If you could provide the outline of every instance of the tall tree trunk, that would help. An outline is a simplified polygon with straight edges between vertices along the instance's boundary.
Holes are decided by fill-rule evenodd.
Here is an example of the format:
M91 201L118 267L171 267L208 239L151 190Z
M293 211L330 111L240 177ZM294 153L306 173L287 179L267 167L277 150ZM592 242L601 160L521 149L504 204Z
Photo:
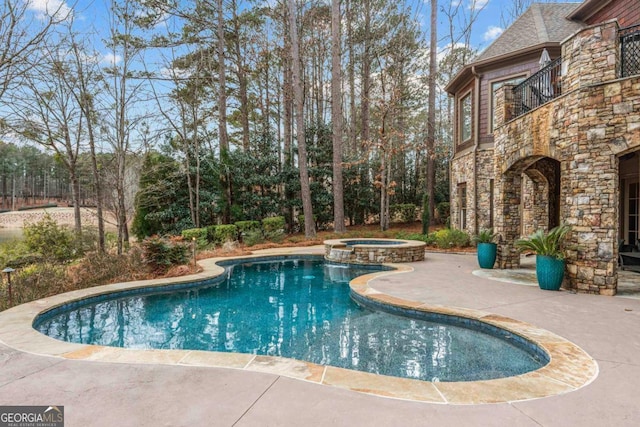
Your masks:
M284 111L283 118L283 165L285 170L293 166L292 138L293 122L293 92L291 70L292 65L291 56L291 44L288 20L289 16L288 7L284 7L283 17L285 17L284 30L284 48L282 52L283 74L282 102ZM291 203L283 203L284 209L284 215L287 220L287 231L291 232L293 227L294 219L294 209ZM290 200L293 196L287 183L285 183L282 194L284 200Z
M304 104L303 83L301 79L299 43L297 24L297 16L295 0L288 0L289 10L289 26L291 41L292 81L294 93L294 101L296 113L296 137L298 145L298 161L301 189L301 193L305 223L305 237L309 239L315 237L316 233L312 207L308 167L307 162L307 153L305 137L304 108Z
M347 29L347 41L349 53L348 75L349 85L350 124L349 128L350 154L353 158L356 156L358 151L357 140L357 115L356 106L355 83L355 50L353 42L353 21L351 0L347 0L347 17L346 21Z
M82 232L81 215L80 207L81 203L80 190L80 184L79 179L76 173L76 166L75 164L69 170L70 174L71 186L73 203L74 207L74 230L77 236L80 236Z
M362 60L362 92L361 103L362 125L362 141L366 143L370 142L370 109L371 73L371 63L372 59L370 50L371 24L371 7L370 0L365 0L364 3L364 33L364 50Z
M249 136L249 122L248 87L248 82L244 57L241 49L240 24L237 14L237 4L236 0L233 0L232 4L233 14L233 26L235 34L236 66L236 70L238 82L238 87L240 102L240 118L242 130L242 145L245 152L249 151L250 140Z
M341 21L340 6L340 0L332 0L332 72L331 89L333 140L333 186L334 208L334 231L338 233L345 232L343 181L342 162L343 128L342 95L341 54L341 48L340 25Z
M427 130L427 138L426 179L426 193L429 198L429 217L433 223L435 217L434 213L435 207L435 133L436 107L436 88L437 66L437 0L431 0L430 57L428 84L428 107Z
M226 75L225 52L225 43L223 5L223 0L217 0L217 13L218 17L217 24L217 39L218 77L219 90L218 91L218 107L219 113L218 117L220 158L221 168L221 180L223 184L225 196L225 203L223 215L224 222L228 224L231 220L230 216L232 200L231 189L231 178L227 170L226 165L228 161L229 146L227 130L227 119L226 112L227 108L226 93Z

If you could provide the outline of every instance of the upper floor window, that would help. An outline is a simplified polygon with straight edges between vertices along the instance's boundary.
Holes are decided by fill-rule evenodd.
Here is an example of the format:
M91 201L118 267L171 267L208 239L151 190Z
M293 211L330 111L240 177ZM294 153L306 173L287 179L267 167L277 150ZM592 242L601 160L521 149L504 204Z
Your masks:
M490 130L491 134L495 129L496 117L496 104L497 100L496 97L496 92L498 89L506 84L517 85L525 80L526 76L518 76L516 77L512 77L504 80L496 81L491 83L491 114L489 115L490 121Z
M460 143L466 142L471 139L472 131L472 105L471 92L461 99L460 104L459 112L460 128Z

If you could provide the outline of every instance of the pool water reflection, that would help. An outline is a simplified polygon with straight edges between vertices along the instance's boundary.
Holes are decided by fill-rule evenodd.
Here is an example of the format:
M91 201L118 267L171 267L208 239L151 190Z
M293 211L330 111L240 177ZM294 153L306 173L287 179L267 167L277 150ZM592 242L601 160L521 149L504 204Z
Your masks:
M104 300L68 310L57 310L36 319L36 329L49 336L70 342L132 348L157 349L187 349L245 353L286 357L316 363L381 374L435 381L469 381L511 376L537 369L544 364L530 353L502 339L472 330L368 310L357 305L349 296L348 282L356 276L372 272L370 268L365 269L328 264L320 260L288 260L239 264L231 267L224 280L201 287L178 291L131 296L119 299Z

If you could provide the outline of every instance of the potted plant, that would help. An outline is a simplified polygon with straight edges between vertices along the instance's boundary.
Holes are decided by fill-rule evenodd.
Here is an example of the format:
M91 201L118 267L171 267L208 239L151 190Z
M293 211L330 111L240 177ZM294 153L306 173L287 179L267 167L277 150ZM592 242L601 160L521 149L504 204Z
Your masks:
M544 290L559 290L563 280L565 267L564 253L561 246L566 234L571 231L571 226L563 224L554 228L548 232L542 230L538 230L527 238L518 240L515 244L518 249L523 250L529 250L536 253L536 274L539 286Z
M480 267L484 269L492 269L495 263L497 254L497 244L494 243L495 235L492 229L482 229L473 239L477 246L477 258Z

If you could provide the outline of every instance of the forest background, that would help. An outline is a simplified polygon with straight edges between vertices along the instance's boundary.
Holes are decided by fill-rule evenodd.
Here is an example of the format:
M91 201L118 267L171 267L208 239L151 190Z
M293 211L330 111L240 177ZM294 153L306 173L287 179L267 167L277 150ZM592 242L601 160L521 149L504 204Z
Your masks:
M387 230L394 212L408 212L406 206L424 206L427 222L446 221L449 195L449 161L452 155L453 104L442 88L478 52L478 22L490 0L425 1L357 0L197 0L124 0L66 3L61 0L5 0L0 10L0 210L49 203L66 203L75 208L75 233L82 234L81 206L96 207L100 251L105 249L105 216L115 218L117 253L126 250L132 232L140 239L153 235L180 234L182 230L283 216L287 231L302 230L311 239L319 228L344 232L344 226L375 222ZM532 2L527 0L505 1L484 32L484 43L490 42Z

